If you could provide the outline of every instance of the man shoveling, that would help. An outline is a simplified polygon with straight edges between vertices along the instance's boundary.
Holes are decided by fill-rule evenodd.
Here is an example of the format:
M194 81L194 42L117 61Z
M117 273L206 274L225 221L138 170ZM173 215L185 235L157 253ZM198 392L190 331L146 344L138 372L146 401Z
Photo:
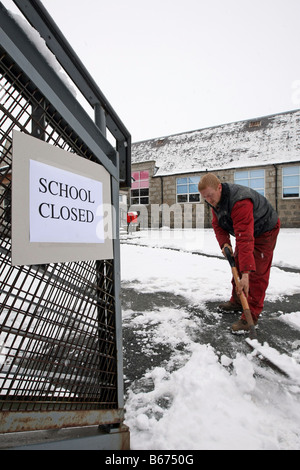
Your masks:
M233 279L232 295L229 301L220 305L220 309L226 312L243 311L239 296L243 291L247 298L254 324L256 325L264 304L265 295L268 285L272 260L280 225L278 215L266 198L251 188L229 183L222 183L217 176L211 173L207 173L201 179L198 186L199 192L212 209L212 224L217 240L224 255L224 250L227 246L233 255L233 252L229 235L235 236L236 242L234 257L240 280L236 287ZM241 318L232 325L232 330L236 332L249 330L249 325L243 312Z

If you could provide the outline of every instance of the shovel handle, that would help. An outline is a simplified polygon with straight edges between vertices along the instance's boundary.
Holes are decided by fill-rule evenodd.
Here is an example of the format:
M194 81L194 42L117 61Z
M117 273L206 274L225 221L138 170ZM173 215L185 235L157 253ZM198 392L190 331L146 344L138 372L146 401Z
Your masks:
M234 258L231 253L228 247L226 246L224 249L225 254L227 259L229 263L232 268L235 267L235 262Z
M224 251L227 259L232 269L232 272L236 286L239 284L240 280L237 268L236 267L234 258L231 253L228 247L225 247ZM240 295L240 299L243 307L243 309L248 309L249 311L249 307L247 299L243 291Z
M250 332L250 336L251 340L256 338L256 333L254 324L253 320L247 299L243 291L239 296L247 322L249 326ZM227 259L231 267L233 276L235 283L236 287L239 284L240 280L237 268L236 267L234 257L232 256L230 251L228 247L225 247L224 251Z

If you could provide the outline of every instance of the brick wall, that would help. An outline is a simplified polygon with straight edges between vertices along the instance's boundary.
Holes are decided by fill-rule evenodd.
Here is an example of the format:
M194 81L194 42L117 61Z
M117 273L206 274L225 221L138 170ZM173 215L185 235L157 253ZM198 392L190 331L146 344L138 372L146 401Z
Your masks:
M205 228L211 227L211 211L209 207L201 201L200 203L187 204L191 209L181 205L182 211L182 215L178 215L176 203L176 179L180 177L186 177L188 174L182 174L159 177L155 176L155 161L132 164L132 170L139 170L148 169L150 174L150 179L149 198L150 202L149 206L140 208L144 214L143 218L143 227L150 226L148 227L157 228L167 224L169 219L171 228L179 224L176 218L181 217L182 225L186 222L186 226L199 227L202 223ZM282 167L287 165L270 165L263 167L255 167L255 169L265 169L265 195L272 205L277 211L281 220L281 226L286 228L293 227L300 227L300 198L290 199L286 199L282 198ZM235 169L227 169L214 172L222 182L226 182L233 183ZM191 175L201 177L204 173L199 172ZM168 214L167 206L172 209ZM245 167L242 170L254 169ZM156 217L159 210L159 219ZM204 213L204 224L203 221L203 211ZM295 164L299 166L299 162Z

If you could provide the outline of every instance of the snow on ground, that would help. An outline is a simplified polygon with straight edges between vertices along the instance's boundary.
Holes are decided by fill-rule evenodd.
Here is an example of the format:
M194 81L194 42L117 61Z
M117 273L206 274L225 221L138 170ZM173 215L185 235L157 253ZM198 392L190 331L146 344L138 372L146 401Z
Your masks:
M188 316L186 312L170 305L170 308L150 309L139 314L129 309L123 312L124 327L138 328L142 336L139 347L150 354L154 345L169 346L173 352L168 362L148 369L140 381L130 384L125 403L126 413L126 423L130 428L132 449L154 450L249 449L300 450L300 384L286 384L270 369L270 376L256 374L252 354L243 354L237 350L234 360L223 355L220 360L217 352L211 345L196 342L193 333L205 319ZM220 252L212 231L175 231L162 230L154 232L138 232L125 238L121 247L121 275L123 285L145 293L167 292L185 297L191 305L204 305L206 301L227 300L231 275L228 263L221 258L194 255L195 251L218 256ZM283 271L280 267L300 269L299 230L282 229L275 253L267 300L274 301L284 296L300 293L300 272ZM282 312L281 319L294 328L300 329L300 311L289 314ZM299 344L293 344L293 357L300 357L300 333ZM147 333L146 325L152 325L152 334ZM153 385L145 387L145 383ZM159 248L173 248L168 250Z
M231 271L223 257L212 230L208 229L200 230L177 230L171 231L165 230L135 232L124 239L128 243L132 243L132 246L122 246L122 254L129 256L122 263L122 280L128 282L143 284L143 290L154 291L165 291L186 296L192 301L202 303L208 300L226 299L228 295L228 286L225 279L231 280ZM300 229L281 229L275 249L269 287L267 293L266 300L273 301L284 295L292 295L300 292L300 284L299 273L289 272L282 272L282 267L300 269ZM177 251L158 251L158 264L152 249L150 251L145 247L162 248L169 248ZM196 253L220 257L220 259L205 256L200 259L191 253ZM232 244L234 248L234 238Z

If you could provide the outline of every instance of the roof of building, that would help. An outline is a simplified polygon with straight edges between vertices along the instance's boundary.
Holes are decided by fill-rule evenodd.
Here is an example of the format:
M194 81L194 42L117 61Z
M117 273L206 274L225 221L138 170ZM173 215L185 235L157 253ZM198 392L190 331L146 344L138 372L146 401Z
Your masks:
M300 109L245 121L240 121L222 125L164 137L157 138L132 144L132 164L150 161L155 161L158 169L155 176L205 171L214 171L222 169L238 168L300 161Z

